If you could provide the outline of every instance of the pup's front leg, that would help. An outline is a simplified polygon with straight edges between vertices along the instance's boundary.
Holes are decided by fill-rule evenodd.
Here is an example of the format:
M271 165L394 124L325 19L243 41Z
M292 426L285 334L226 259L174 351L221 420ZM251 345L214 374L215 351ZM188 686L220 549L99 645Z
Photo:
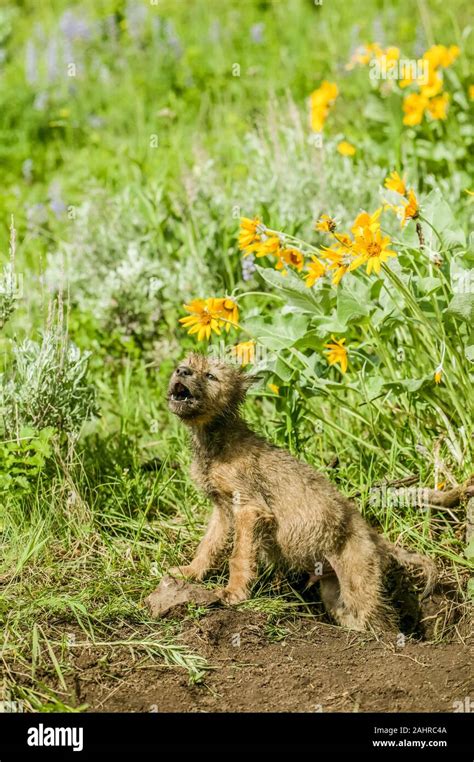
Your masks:
M241 602L247 598L249 587L256 574L257 546L255 535L255 529L258 521L262 519L262 510L252 506L241 506L234 512L234 546L232 554L229 560L229 581L227 586L219 591L218 595L225 603L234 604Z
M197 549L196 554L193 560L189 565L174 567L169 570L170 576L181 576L199 581L203 579L207 573L214 565L227 544L230 527L229 520L224 510L216 506L211 516L206 532Z

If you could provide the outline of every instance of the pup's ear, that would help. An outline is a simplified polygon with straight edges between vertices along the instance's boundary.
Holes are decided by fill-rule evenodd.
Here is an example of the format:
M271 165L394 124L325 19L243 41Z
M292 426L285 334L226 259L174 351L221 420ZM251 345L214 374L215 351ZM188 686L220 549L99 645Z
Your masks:
M242 371L240 374L240 381L242 389L244 394L248 391L251 386L259 382L264 378L260 374L247 373Z

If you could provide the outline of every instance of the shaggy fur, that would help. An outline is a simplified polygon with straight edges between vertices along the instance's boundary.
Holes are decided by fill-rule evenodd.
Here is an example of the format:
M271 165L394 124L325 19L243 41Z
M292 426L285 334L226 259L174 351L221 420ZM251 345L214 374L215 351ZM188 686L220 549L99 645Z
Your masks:
M169 573L200 580L229 553L229 582L219 595L226 603L238 603L247 598L251 584L256 576L258 560L264 558L320 579L322 599L329 614L340 624L355 630L386 629L395 626L394 613L383 599L383 575L393 557L404 565L420 565L428 575L428 590L435 579L435 567L429 559L395 547L368 525L354 505L347 499L324 477L307 464L267 442L253 432L239 414L239 408L253 379L238 367L196 354L191 354L180 364L171 377L168 393L169 407L191 430L194 457L191 472L193 478L214 503L214 509L206 532L191 563L187 566L171 569Z

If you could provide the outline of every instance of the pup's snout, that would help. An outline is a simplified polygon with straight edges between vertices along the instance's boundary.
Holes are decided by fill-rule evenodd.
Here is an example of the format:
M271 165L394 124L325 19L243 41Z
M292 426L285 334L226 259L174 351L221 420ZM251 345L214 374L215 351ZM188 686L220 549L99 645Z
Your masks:
M190 377L194 374L191 368L177 368L175 372L176 376L181 377Z

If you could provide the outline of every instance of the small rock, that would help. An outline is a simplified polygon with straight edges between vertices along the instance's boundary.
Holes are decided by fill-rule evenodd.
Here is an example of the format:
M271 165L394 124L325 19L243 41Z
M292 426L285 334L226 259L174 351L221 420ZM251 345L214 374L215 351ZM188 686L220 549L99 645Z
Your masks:
M183 579L176 579L170 576L164 576L157 588L144 600L153 618L157 618L161 617L173 610L188 603L203 606L209 606L219 601L216 591L205 588L197 584L190 583Z

